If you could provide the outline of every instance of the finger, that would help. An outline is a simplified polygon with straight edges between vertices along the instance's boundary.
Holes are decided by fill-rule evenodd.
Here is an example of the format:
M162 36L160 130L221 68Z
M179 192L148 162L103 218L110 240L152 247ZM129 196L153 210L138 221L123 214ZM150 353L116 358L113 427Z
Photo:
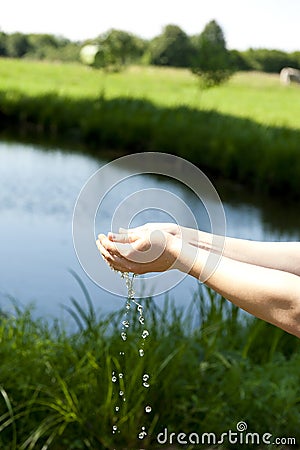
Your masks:
M97 247L101 254L103 258L105 258L107 261L108 263L108 260L111 260L111 255L101 243L98 239L96 242Z
M111 241L103 234L99 234L98 239L100 243L110 254L115 255L119 255L120 257L120 253L116 245Z
M96 243L99 250L104 260L111 268L115 270L119 270L123 272L128 270L128 269L121 258L117 256L113 255L110 254L101 244L99 240L97 240Z
M108 232L108 239L113 242L124 243L122 244L131 243L137 240L138 238L139 237L134 234L123 233L121 234Z

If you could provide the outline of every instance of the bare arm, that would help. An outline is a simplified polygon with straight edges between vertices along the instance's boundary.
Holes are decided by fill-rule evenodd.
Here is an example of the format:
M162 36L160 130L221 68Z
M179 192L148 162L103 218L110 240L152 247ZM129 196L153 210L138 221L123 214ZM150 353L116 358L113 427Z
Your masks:
M290 333L300 337L300 277L292 273L274 268L260 266L222 256L219 263L214 272L205 282L209 286L236 305L256 316L281 328ZM168 233L163 233L164 239L156 238L151 242L151 234L142 232L137 235L133 233L129 236L110 236L110 239L100 234L97 243L99 249L108 263L118 270L139 273L144 273L154 271L163 271L174 268L178 269L191 275L200 280L208 258L209 252ZM157 258L144 262L141 258L143 254L152 244L153 248L162 249Z
M300 277L293 274L275 269L260 266L230 259L223 256L218 266L215 271L206 282L207 285L244 310L293 334L300 337ZM196 278L200 279L201 275L207 256L207 252L199 249L195 263L189 273ZM183 264L181 271L186 267L192 256L190 249L186 247L181 258Z
M223 255L228 258L247 263L288 272L300 276L300 242L264 242L226 237L223 251ZM214 248L212 244L212 234L200 231L182 227L182 231L183 239L193 245L205 250L210 250L219 252L223 249Z
M292 273L296 275L300 276L300 242L267 242L253 241L228 237L224 237L224 248L217 248L213 243L213 234L194 229L180 226L173 223L149 223L137 228L122 231L130 234L132 233L156 230L161 230L179 238L183 241L201 249L218 253L222 253L226 257L238 261Z

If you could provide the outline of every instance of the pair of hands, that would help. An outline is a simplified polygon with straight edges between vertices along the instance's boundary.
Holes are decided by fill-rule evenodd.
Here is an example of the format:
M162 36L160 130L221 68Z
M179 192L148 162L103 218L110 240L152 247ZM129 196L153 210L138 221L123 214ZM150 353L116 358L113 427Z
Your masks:
M172 223L150 223L139 227L127 230L120 228L119 233L107 233L109 235L99 234L96 244L105 261L114 269L123 272L132 272L138 274L142 274L150 272L162 272L174 268L179 268L177 262L182 246L182 231L180 226Z

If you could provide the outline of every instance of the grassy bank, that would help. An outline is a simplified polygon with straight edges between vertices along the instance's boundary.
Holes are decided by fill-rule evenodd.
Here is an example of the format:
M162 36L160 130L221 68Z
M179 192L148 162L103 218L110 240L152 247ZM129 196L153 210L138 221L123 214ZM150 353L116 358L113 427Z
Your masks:
M121 340L120 333L124 310L104 318L98 318L87 295L88 307L85 314L73 300L72 313L80 330L69 335L59 323L50 324L40 320L33 319L29 311L16 310L14 315L1 318L0 329L1 384L0 389L0 447L4 449L32 449L38 448L58 450L66 449L138 449L141 445L146 449L158 448L156 437L166 426L170 432L213 432L217 434L236 429L236 424L242 420L247 423L249 431L263 434L269 432L275 437L290 436L299 439L299 397L299 340L259 320L241 320L239 311L222 298L206 290L199 290L189 308L183 313L168 302L160 309L148 300L145 305L146 326L151 335L145 339L144 358L137 355L141 342L141 326L137 319L139 314L132 309L129 317L131 322L126 342ZM142 376L146 373L150 375L150 388L142 387ZM144 425L148 433L142 442L136 437ZM112 371L125 375L112 384ZM145 405L151 405L151 413L145 414ZM120 388L124 391L125 403L119 395ZM113 425L118 427L119 433L112 434Z
M132 68L122 74L105 74L77 65L67 65L6 60L1 60L0 71L0 108L1 130L14 129L22 136L42 136L51 139L82 143L91 151L101 156L101 149L121 150L128 153L140 151L159 151L173 153L188 159L206 170L232 179L263 192L299 197L300 189L300 157L299 153L300 125L298 118L300 114L300 89L296 86L285 88L280 86L277 77L260 74L238 74L228 85L207 91L201 92L194 77L187 71L170 69Z

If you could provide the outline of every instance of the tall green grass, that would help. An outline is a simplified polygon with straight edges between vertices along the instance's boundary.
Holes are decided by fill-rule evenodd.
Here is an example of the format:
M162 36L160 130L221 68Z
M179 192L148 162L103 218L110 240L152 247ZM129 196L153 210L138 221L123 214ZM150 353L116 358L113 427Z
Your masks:
M133 311L127 340L123 342L120 336L120 323L125 311L118 311L104 318L97 316L87 292L82 288L87 302L86 308L73 299L68 307L78 329L69 334L59 322L50 323L40 319L33 319L31 311L15 308L14 315L2 316L0 323L0 356L1 360L0 397L0 449L33 449L119 449L158 448L156 437L166 426L170 432L221 433L235 428L237 421L245 420L249 430L259 433L269 432L276 436L289 436L299 438L300 402L299 367L299 340L263 322L240 315L240 311L221 297L200 286L189 307L184 310L176 308L169 299L160 307L147 298L144 304L146 326L151 335L145 340L145 357L138 357L140 329L137 314ZM150 389L142 387L142 376L146 371L150 376ZM111 380L113 371L124 373L124 377L114 384ZM137 436L143 426L148 430L148 436L141 442ZM125 391L126 402L121 402L118 393L119 388ZM116 423L121 433L112 434L112 427ZM149 415L144 412L146 404L153 408ZM120 412L116 413L114 407L120 405Z

